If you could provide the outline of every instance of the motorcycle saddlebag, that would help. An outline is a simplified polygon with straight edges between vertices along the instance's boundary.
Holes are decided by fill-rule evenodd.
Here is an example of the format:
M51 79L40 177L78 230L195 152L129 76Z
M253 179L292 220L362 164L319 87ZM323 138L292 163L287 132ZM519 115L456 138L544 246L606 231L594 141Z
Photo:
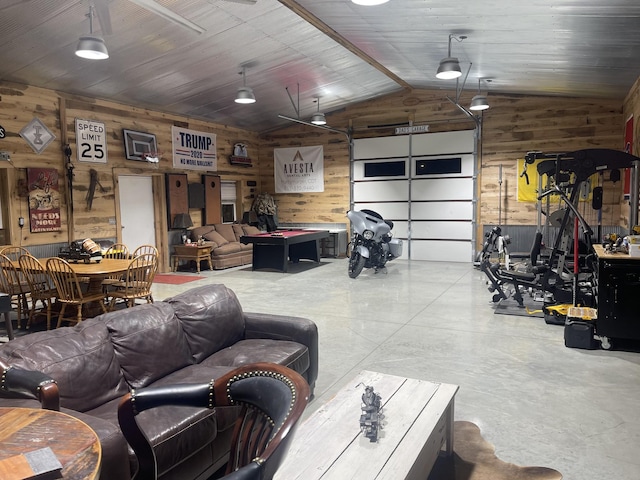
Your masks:
M396 258L400 257L402 254L403 247L403 243L401 239L400 239L392 238L389 243L390 253Z

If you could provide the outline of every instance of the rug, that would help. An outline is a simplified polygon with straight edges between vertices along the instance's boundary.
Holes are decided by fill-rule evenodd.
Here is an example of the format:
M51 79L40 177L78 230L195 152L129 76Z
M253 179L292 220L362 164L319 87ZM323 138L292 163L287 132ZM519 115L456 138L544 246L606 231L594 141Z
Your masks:
M154 283L166 284L179 285L199 280L204 278L203 276L191 275L160 274L156 274L154 278Z
M485 440L481 435L479 427L472 422L462 421L454 421L454 453L450 458L439 457L427 480L560 480L563 476L558 472L550 468L530 466L524 467L505 462L496 457L494 446Z

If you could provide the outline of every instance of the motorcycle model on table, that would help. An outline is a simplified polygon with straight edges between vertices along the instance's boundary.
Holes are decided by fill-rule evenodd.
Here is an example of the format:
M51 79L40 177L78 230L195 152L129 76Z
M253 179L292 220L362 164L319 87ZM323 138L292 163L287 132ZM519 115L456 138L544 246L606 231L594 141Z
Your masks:
M393 238L391 231L393 227L393 222L386 220L379 214L371 210L351 211L346 212L353 228L354 233L350 243L351 251L349 259L348 272L350 278L355 278L362 272L363 268L374 268L376 273L385 267L386 262L399 257L402 253L402 240Z

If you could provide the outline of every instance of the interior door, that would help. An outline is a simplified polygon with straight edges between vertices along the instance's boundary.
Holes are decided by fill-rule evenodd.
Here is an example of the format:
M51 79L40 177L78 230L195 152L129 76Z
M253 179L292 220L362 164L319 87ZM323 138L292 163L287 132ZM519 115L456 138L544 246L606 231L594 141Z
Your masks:
M130 250L144 244L156 246L154 221L155 215L153 197L152 177L137 175L118 175L120 215L122 232L122 242L126 244Z

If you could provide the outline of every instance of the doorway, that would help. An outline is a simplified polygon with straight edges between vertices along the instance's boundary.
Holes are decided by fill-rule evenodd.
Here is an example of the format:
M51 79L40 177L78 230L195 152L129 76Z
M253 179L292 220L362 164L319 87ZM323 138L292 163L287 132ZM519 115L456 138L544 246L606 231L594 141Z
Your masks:
M119 191L119 202L121 237L122 242L132 250L141 245L146 244L156 246L154 198L152 176L132 175L119 175L118 179Z

